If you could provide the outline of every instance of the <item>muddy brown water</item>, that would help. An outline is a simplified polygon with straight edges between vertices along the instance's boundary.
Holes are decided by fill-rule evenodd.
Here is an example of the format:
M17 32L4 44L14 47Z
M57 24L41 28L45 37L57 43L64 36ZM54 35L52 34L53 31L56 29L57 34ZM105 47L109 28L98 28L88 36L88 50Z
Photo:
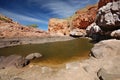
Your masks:
M53 42L41 44L32 44L22 45L10 47L2 48L0 50L0 56L8 56L14 54L16 54L24 56L29 55L27 54L38 52L36 53L40 53L44 56L42 58L32 61L35 62L39 62L45 64L59 64L73 60L85 58L87 58L90 50L93 46L91 43L90 44L88 39L80 38L82 39L75 39L67 41L63 41Z

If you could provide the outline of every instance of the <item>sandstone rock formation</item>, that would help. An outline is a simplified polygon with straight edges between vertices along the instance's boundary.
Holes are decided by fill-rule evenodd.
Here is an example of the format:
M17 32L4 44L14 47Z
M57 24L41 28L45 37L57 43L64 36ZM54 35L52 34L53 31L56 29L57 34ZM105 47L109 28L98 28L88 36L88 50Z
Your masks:
M86 29L87 27L88 26L95 21L95 17L97 12L97 4L92 6L87 6L86 8L79 10L74 14L76 15L72 20L72 26L76 28L76 27L82 29Z
M13 38L18 37L35 37L48 36L48 33L44 31L40 30L36 28L24 26L16 22L12 21L13 20L2 15L0 15L0 38L11 38L15 37Z
M49 31L51 35L59 35L64 36L65 35L69 35L70 29L69 30L69 25L68 21L64 19L59 19L53 18L49 20L49 26L48 31Z
M72 31L72 30L77 28L82 29L86 29L88 25L89 25L94 22L97 10L97 4L92 6L88 6L85 8L77 11L77 13L76 11L74 15L68 18L64 19L57 19L53 18L49 20L49 24L48 29L49 27L48 31L52 34L65 35L70 35L70 31Z

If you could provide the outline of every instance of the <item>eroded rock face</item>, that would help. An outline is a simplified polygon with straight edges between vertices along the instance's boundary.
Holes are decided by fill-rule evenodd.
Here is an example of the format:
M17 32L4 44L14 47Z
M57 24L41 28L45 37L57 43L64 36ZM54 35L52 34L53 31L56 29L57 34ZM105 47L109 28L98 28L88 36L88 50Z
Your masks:
M67 20L61 19L60 19L53 18L49 20L49 24L48 31L49 31L51 35L59 35L64 36L65 35L69 35L70 30L69 29L69 24Z
M53 18L49 20L49 23L48 30L52 35L57 34L55 35L59 34L57 35L63 35L61 36L66 35L70 35L70 31L72 31L72 30L77 28L82 29L86 29L88 25L89 25L94 22L97 10L97 5L92 5L94 6L87 6L86 8L79 10L72 16L68 18L64 19L59 19Z
M18 37L37 37L48 36L48 33L44 31L40 30L36 28L24 26L16 22L15 22L8 18L2 15L0 15L0 38L11 38L15 37L13 38Z
M78 10L75 14L77 15L73 18L72 22L72 25L73 27L82 29L86 29L87 27L88 26L92 23L94 22L97 11L97 5L92 5L94 6L88 6L85 8L81 10Z
M100 26L101 29L107 31L112 31L120 28L120 0L113 0L115 1L111 0L102 0L99 2L99 6L103 6L99 8L98 13L96 19L97 17L96 22L96 23L99 27ZM104 4L101 4L102 3Z

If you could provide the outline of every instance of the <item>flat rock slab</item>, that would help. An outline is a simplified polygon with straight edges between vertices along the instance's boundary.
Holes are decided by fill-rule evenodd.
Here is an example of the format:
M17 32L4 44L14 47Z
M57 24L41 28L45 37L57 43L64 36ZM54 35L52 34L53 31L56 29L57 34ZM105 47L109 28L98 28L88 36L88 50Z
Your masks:
M24 57L16 55L11 55L7 57L5 57L1 56L0 59L0 68L3 68L11 66L22 67L23 67L29 63L29 61L24 58Z

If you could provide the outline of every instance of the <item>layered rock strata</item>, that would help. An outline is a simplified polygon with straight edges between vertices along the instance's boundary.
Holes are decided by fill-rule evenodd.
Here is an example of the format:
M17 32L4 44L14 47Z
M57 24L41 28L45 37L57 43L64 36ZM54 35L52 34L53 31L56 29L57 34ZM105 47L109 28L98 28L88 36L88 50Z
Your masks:
M97 4L92 6L87 6L86 8L76 11L74 15L68 18L64 19L59 19L53 18L49 20L49 24L48 29L49 32L54 35L57 34L62 36L66 35L70 35L70 31L74 30L72 29L78 29L76 28L81 29L86 29L88 25L89 25L94 22L97 10ZM77 31L76 33L78 33ZM82 34L81 32L80 34Z
M36 28L24 26L16 22L12 21L12 19L5 17L7 16L0 15L0 38L8 38L23 37L37 37L48 36L48 33L44 31L40 30Z

